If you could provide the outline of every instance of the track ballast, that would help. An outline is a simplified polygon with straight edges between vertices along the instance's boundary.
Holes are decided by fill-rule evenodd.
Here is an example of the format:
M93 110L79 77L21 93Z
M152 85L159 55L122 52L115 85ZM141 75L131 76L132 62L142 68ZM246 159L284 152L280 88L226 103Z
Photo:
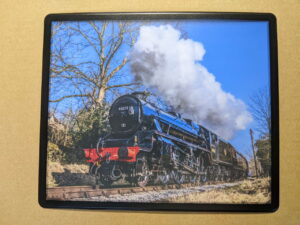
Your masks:
M240 183L240 182L231 183L227 183L215 181L216 182L207 182L204 184L189 183L185 184L173 184L161 186L132 187L129 186L109 188L101 189L103 188L97 188L90 186L67 186L59 187L47 188L47 200L56 200L65 201L80 200L87 201L96 197L105 197L109 198L110 196L117 195L125 195L145 192L159 192L165 190L178 190L195 187L199 187L201 192L207 189L218 189L236 185Z

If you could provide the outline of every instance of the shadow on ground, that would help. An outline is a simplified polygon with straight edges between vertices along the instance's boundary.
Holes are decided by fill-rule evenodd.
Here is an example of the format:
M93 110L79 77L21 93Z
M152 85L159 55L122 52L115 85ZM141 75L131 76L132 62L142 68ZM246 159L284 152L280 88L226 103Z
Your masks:
M87 185L93 185L95 184L95 180L94 177L90 176L89 174L79 173L75 173L65 168L64 167L64 172L53 172L51 173L56 185L59 186L68 186Z

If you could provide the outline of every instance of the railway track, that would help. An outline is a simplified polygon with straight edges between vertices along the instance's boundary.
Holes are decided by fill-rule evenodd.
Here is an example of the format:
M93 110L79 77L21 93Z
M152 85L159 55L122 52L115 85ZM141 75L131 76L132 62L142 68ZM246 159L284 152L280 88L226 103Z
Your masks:
M122 195L153 191L158 192L164 190L170 190L183 189L200 186L203 187L210 185L227 184L223 182L208 182L200 185L198 184L193 184L189 183L185 184L173 184L161 186L157 186L135 187L117 187L106 189L102 189L94 188L90 186L67 186L59 187L47 188L47 200L60 200L64 201L69 200L86 199L90 199L101 196L108 197L115 195Z

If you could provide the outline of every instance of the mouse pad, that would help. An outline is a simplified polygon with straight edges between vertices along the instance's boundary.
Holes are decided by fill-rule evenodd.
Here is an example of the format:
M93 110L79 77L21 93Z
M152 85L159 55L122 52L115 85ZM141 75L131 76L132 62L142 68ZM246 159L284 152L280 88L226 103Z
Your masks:
M217 211L273 212L279 206L279 147L278 80L276 21L275 15L263 13L78 13L74 14L50 14L45 18L40 146L39 202L42 207L53 208L116 209L145 210Z

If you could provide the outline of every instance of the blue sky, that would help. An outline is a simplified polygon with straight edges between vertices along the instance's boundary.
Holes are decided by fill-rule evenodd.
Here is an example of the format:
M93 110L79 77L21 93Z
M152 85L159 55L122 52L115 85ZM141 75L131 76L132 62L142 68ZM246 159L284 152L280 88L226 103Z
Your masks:
M201 42L204 46L206 53L201 63L212 73L216 76L216 80L220 82L224 91L229 92L249 105L249 97L255 93L259 89L269 86L270 67L269 56L269 43L268 22L258 22L238 21L234 22L218 21L207 21L201 22L195 21L184 24L184 28L189 38L195 41ZM251 147L249 131L250 128L255 128L256 122L254 121L248 125L247 130L238 131L234 137L230 142L240 151L251 156Z
M242 99L247 102L250 93L255 92L258 88L269 85L269 57L268 26L268 22L192 22L185 25L186 30L190 38L203 44L206 51L206 53L201 63L212 73L213 73L221 84L224 90L230 92L237 97Z
M187 22L180 23L181 29L185 31L189 39L202 43L206 51L203 59L200 63L206 67L210 73L214 74L217 81L221 83L223 90L230 93L248 105L250 96L254 94L258 89L269 86L269 51L268 22L259 21L255 22L251 21L201 21L191 20ZM251 156L251 149L249 132L249 128L255 128L256 124L254 120L244 131L238 131L234 137L230 142L241 152ZM83 52L82 56L74 60L80 60L84 57L90 60L95 57L91 48L86 48ZM61 106L66 107L69 104L77 104L73 101L67 99ZM124 47L120 52L120 55L128 53L128 47ZM129 73L129 77L125 79L130 79L130 71L127 65L122 72ZM75 48L70 48L67 55L74 55ZM154 25L166 24L166 21L157 21ZM60 92L52 92L53 97L58 97L54 95Z

